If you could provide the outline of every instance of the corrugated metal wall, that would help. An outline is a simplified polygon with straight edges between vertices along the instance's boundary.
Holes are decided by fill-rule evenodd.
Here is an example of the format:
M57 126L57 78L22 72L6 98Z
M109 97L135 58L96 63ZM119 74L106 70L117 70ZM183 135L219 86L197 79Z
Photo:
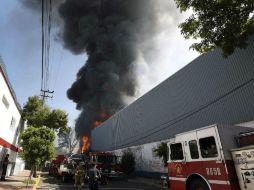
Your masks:
M246 50L238 50L232 55L226 59L222 56L221 51L217 50L200 56L178 72L166 80L136 101L113 116L92 132L92 149L101 151L118 149L122 148L161 140L171 138L176 134L185 131L206 126L215 123L231 124L254 120L254 43L252 42Z

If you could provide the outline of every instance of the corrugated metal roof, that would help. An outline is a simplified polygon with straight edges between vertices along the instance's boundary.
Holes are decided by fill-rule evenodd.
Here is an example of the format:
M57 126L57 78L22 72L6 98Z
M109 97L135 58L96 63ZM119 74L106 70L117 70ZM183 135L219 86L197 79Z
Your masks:
M171 138L176 134L185 131L206 126L215 123L231 124L254 120L254 43L250 43L249 47L243 50L237 49L234 54L226 59L222 55L221 51L217 50L200 56L185 67L173 75L133 103L110 118L92 132L92 149L97 150L112 150Z

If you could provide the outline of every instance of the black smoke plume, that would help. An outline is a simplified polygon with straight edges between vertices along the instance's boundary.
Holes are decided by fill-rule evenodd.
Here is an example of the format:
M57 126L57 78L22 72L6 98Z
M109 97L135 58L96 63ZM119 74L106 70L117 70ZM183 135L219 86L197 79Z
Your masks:
M77 78L67 93L68 98L72 100L77 104L77 108L82 111L76 122L75 128L77 136L89 135L97 120L101 122L125 106L123 97L134 96L136 92L135 86L136 86L135 62L140 54L147 54L142 48L146 41L152 39L156 32L158 17L156 8L158 8L157 4L158 0L66 0L59 8L59 12L64 22L64 29L62 33L62 37L65 47L70 50L75 54L86 53L88 57L86 62L77 74Z

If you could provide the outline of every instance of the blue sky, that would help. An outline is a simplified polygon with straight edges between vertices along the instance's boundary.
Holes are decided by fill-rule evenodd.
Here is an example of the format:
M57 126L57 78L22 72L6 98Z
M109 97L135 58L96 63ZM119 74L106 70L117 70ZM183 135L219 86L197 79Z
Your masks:
M16 93L19 103L23 106L26 102L29 96L40 95L41 81L41 22L39 14L26 8L21 4L21 0L1 0L0 13L0 54L4 61L12 85ZM137 60L136 69L138 78L137 97L130 98L129 102L142 95L177 71L183 67L196 57L199 54L188 49L192 41L187 41L183 39L177 26L186 16L179 13L175 6L173 0L170 4L173 11L167 15L162 15L160 21L164 29L155 38L155 43L151 58L148 64L142 56ZM66 97L66 92L75 80L76 74L81 66L86 62L86 55L72 55L69 51L64 49L61 43L51 39L50 66L50 73L49 90L54 90L54 99L47 99L47 104L51 107L65 110L69 115L69 125L74 126L75 120L80 112L75 109L75 104ZM52 33L55 35L57 33L55 29Z
M9 0L1 0L0 13L0 54L6 66L7 72L17 97L19 103L23 106L26 102L29 96L40 95L41 81L41 21L39 15L34 12L27 9L19 1ZM52 39L51 44L50 78L49 82L50 90L54 90L54 98L46 100L48 105L53 108L59 108L65 110L69 115L69 125L73 125L75 119L79 112L75 110L75 104L66 97L66 92L76 78L76 74L79 69L85 62L86 56L82 55L77 56L64 49L60 43L53 40Z

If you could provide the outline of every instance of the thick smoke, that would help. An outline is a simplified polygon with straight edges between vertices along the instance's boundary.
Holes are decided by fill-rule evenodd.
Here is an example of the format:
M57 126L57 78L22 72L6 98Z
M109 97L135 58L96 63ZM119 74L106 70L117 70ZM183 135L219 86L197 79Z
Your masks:
M176 26L179 22L180 16L173 1L165 0L58 0L52 1L53 21L53 26L61 30L60 35L66 48L70 50L75 54L87 53L88 57L87 61L77 74L77 78L67 93L68 97L77 104L77 108L82 111L76 123L76 131L79 137L90 134L91 129L95 126L95 122L98 124L125 106L127 100L133 100L133 96L138 96L146 91L159 82L158 79L166 70L165 66L171 58L172 53L179 43L174 40L179 38L176 34ZM41 0L21 0L22 4L41 15ZM168 51L168 48L172 42L176 45ZM164 72L158 71L162 66ZM62 19L59 19L57 8Z
M67 93L68 97L75 102L77 106L82 112L77 120L75 128L78 136L89 135L96 121L103 121L116 112L125 106L124 97L128 97L135 96L137 80L135 70L135 64L141 53L143 58L149 58L149 52L153 47L152 39L158 31L159 15L158 10L162 9L160 1L149 0L67 0L59 8L60 15L64 22L64 29L62 35L63 40L66 48L70 50L75 54L86 53L88 57L87 61L77 74L77 78ZM149 46L146 45L149 40Z
M22 0L20 1L25 7L29 8L29 9L39 13L41 10L42 0Z

